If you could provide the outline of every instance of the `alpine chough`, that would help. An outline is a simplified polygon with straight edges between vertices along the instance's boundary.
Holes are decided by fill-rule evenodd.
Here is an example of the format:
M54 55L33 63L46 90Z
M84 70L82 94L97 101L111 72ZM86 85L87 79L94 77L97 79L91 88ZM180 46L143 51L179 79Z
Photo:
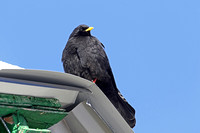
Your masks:
M133 107L129 104L121 94L118 89L116 85L112 71L106 54L104 50L104 46L96 37L92 36L90 32L93 28L86 25L78 25L80 26L76 27L70 35L67 43L66 46L63 51L62 58L62 59L64 70L67 73L73 74L89 80L95 82L96 84L104 93L116 108L118 111L130 126L132 128L134 127L136 122L135 117L135 111Z

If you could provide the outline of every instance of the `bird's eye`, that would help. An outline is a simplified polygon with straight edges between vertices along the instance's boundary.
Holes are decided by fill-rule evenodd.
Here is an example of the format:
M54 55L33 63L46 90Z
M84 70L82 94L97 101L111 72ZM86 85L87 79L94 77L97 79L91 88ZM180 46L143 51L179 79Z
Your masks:
M87 28L88 27L82 27L82 31L85 31Z

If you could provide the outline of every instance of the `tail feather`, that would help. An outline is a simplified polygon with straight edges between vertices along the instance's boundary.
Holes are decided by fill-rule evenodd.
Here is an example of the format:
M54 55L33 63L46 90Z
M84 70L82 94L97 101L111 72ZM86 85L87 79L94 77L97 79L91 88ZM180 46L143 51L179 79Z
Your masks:
M118 111L126 121L132 129L134 127L136 123L135 114L135 110L126 100L121 94L119 91L118 96L118 102L113 103L114 102L112 102L114 105L117 109Z
M135 114L135 110L126 100L121 94L117 88L115 84L114 79L112 81L114 82L103 82L100 80L98 80L95 82L98 86L104 93L115 107L121 115L129 125L132 129L134 127L136 123Z

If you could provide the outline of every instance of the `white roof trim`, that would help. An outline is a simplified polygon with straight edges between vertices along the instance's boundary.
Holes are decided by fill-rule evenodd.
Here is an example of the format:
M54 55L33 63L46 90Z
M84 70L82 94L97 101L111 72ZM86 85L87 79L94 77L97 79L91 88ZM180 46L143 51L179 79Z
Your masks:
M1 61L0 62L0 70L5 69L24 69L24 68L14 65Z

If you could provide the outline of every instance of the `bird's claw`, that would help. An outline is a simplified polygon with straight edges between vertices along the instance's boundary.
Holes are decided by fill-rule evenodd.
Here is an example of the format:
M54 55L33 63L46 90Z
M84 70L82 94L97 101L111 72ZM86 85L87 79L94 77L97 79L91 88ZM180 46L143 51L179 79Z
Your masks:
M94 83L96 83L97 79L96 77L94 80L91 81Z

